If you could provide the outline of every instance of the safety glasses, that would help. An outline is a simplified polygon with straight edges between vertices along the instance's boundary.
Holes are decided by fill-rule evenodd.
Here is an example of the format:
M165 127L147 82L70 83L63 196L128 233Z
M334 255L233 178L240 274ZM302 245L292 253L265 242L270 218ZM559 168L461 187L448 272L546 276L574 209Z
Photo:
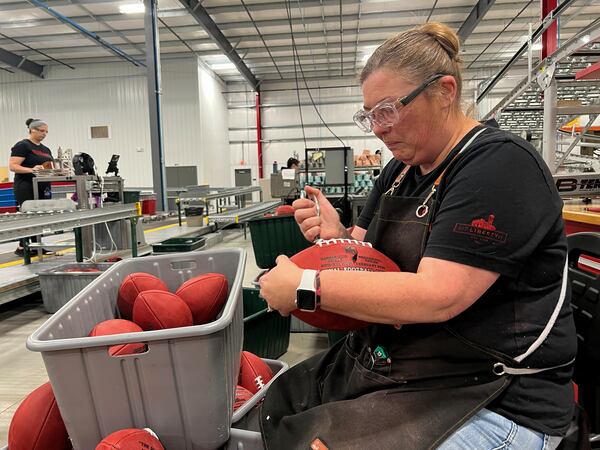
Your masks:
M394 100L386 99L380 102L367 112L363 108L354 114L353 119L356 125L364 132L372 132L374 125L387 128L395 125L399 120L399 114L400 110L411 102L422 92L428 87L440 78L447 74L436 74L426 80L412 92L403 97L399 97Z

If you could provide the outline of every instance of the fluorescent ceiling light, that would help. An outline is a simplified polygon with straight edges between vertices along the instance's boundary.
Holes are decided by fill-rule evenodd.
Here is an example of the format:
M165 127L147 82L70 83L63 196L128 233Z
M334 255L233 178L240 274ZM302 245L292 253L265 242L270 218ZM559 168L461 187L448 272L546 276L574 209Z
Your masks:
M591 38L590 39L590 35L585 35L579 40L585 44L589 43Z
M235 65L231 62L226 62L222 63L217 63L211 64L209 63L210 68L213 70L235 70L237 69Z
M145 11L145 7L143 3L131 3L129 4L123 4L119 5L119 9L120 13L125 14L135 14L142 13Z
M532 50L536 51L541 50L542 50L543 47L541 42L537 42L532 45Z

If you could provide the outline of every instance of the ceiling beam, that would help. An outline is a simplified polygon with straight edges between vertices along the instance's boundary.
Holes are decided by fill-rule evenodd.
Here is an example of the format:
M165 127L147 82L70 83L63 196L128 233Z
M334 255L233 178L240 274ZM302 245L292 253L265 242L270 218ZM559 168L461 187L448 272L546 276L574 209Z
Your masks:
M361 12L361 29L363 20L375 20L388 19L395 16L399 20L404 19L407 25L415 26L420 24L419 17L421 13L426 14L430 9L417 9L413 10L403 9L393 9L388 8L375 11ZM306 15L302 18L292 18L292 24L302 26L306 24L328 22L339 23L339 14L322 15L318 14ZM52 25L51 21L40 19L27 19L0 23L0 27L5 29L25 27L35 27ZM453 15L462 14L470 14L472 7L456 7L437 8L433 18L449 14ZM252 22L246 20L219 22L220 29L233 28L253 28ZM188 15L186 9L167 9L159 11L159 18L184 17ZM287 19L269 19L255 21L259 27L289 25ZM105 14L96 16L105 21L129 21L133 18L124 14ZM522 3L513 2L497 4L494 11L514 12L515 8L522 6ZM93 19L87 16L79 16L72 19L81 24L94 23ZM531 22L532 17L536 22L539 18L536 13L525 16L525 23ZM356 21L356 14L343 15L343 19ZM210 8L205 9L210 14L214 14ZM505 19L499 19L500 22L505 23ZM5 5L0 4L0 9ZM445 24L450 21L444 20ZM281 9L281 2L278 7Z
M19 41L28 44L59 42L63 41L72 43L73 38L78 36L73 32L56 34L39 34L27 36L19 36ZM369 40L369 36L376 35L384 35L379 39L384 40L385 36L402 31L411 27L409 26L361 26L360 33L361 39ZM169 27L183 37L186 42L196 45L208 44L213 43L213 39L200 37L186 38L184 34L198 31L198 25L182 25ZM228 33L227 37L230 41L241 40L245 43L260 41L260 36L254 35L246 36L242 34L236 35ZM138 43L143 43L144 32L143 28L123 30L119 33L128 38L140 37ZM471 33L469 49L473 46L473 41L477 39L486 42L497 33L481 32ZM266 40L278 40L291 39L291 34L288 32L261 33ZM582 28L579 26L562 26L561 35L569 36L578 32ZM324 38L323 31L308 31L301 34L300 38ZM167 42L173 40L171 31L164 27L161 30L161 42ZM112 31L96 31L97 35L105 39L118 38L118 34ZM496 42L504 44L512 42L516 39L508 34L505 38L499 38ZM357 37L356 30L351 29L344 33L344 37ZM0 37L0 46L8 44L15 44L9 39ZM361 40L360 45L366 45ZM450 22L449 26L454 25Z
M29 60L22 56L20 56L7 50L0 48L0 61L9 65L10 66L18 69L40 78L44 78L44 71L45 67L35 62Z
M203 8L198 0L179 0L181 4L185 7L194 18L205 30L227 57L232 62L254 90L259 91L259 82L251 71L245 64L240 56L209 15L205 8Z
M26 0L40 9L45 11L56 19L82 34L89 39L98 44L119 57L128 61L134 65L145 67L144 63L132 57L117 47L111 44L92 32L91 32L69 18L54 10L41 1L39 0Z
M457 33L461 41L461 42L465 42L495 2L495 0L478 0L477 3L472 10L467 18L459 28Z
M114 3L114 0L49 0L45 3L50 7L57 7L75 5L84 5L108 3ZM232 5L214 6L205 8L209 14L232 13L245 12L241 4L237 5ZM282 6L279 0L274 2L270 2L251 4L247 4L251 12L258 11L271 11L273 10L280 11ZM324 6L337 6L340 0L302 0L302 8L311 7L320 7L322 3ZM27 4L22 1L13 2L0 4L0 11L4 10L11 11L19 10L28 8ZM359 3L362 0L344 0L344 5L350 5Z

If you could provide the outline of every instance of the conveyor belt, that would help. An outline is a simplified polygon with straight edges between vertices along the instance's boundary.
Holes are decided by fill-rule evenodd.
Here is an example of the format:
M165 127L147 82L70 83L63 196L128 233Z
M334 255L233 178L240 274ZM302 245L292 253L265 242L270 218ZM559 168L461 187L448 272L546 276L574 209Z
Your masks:
M6 242L37 235L45 234L101 223L122 219L126 219L139 216L136 204L118 204L120 205L109 206L89 210L59 211L31 213L16 213L0 215L0 242Z
M266 213L281 204L281 200L276 200L257 204L244 208L217 214L209 215L209 221L220 223L240 223L259 215Z
M216 192L211 192L201 196L192 196L193 192L187 195L180 196L180 202L203 201L213 200L221 198L224 198L249 194L255 192L260 192L261 188L258 186L248 186L250 187L232 188L215 188Z

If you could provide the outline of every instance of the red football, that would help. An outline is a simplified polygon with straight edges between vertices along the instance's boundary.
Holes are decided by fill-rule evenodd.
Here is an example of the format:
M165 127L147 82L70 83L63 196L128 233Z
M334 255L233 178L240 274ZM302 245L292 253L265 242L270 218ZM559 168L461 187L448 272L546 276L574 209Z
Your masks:
M159 290L147 290L139 294L134 304L133 315L133 321L146 331L189 326L193 325L192 313L186 303L175 294Z
M306 249L291 257L291 261L303 269L326 270L357 271L386 272L399 272L400 268L388 257L374 249L370 243L346 239L332 239L319 241L313 246ZM337 331L348 331L355 330L365 327L369 323L319 309L314 312L307 312L296 310L292 312L294 316L309 324L322 329Z
M123 319L131 320L133 316L133 309L134 303L139 293L149 290L153 290L170 291L163 281L151 274L138 272L127 275L122 282L118 292L117 306Z
M295 215L294 214L295 210L293 206L289 205L281 205L276 208L274 212L275 216Z
M217 273L208 273L190 279L185 282L177 289L176 293L188 306L192 312L193 322L196 325L208 323L214 321L221 310L227 299L228 293L228 280L224 275Z
M271 370L261 358L247 351L243 351L241 356L240 371L238 380L238 384L254 394L262 388L272 379L273 375Z
M141 327L135 323L128 320L120 319L111 319L99 323L93 328L89 334L89 337L111 335L124 333L139 332L143 331ZM108 349L111 356L119 356L145 352L145 345L141 343L133 343L131 344L124 344L112 346Z
M106 437L96 446L96 450L164 450L164 448L157 437L153 433L146 429L124 429L115 432Z
M11 450L64 450L71 449L70 441L53 393L51 385L47 382L30 393L18 407L11 421L8 432L8 445Z
M234 411L238 409L247 401L252 398L253 394L247 389L242 386L238 385L237 384L236 389L234 403L233 407Z

